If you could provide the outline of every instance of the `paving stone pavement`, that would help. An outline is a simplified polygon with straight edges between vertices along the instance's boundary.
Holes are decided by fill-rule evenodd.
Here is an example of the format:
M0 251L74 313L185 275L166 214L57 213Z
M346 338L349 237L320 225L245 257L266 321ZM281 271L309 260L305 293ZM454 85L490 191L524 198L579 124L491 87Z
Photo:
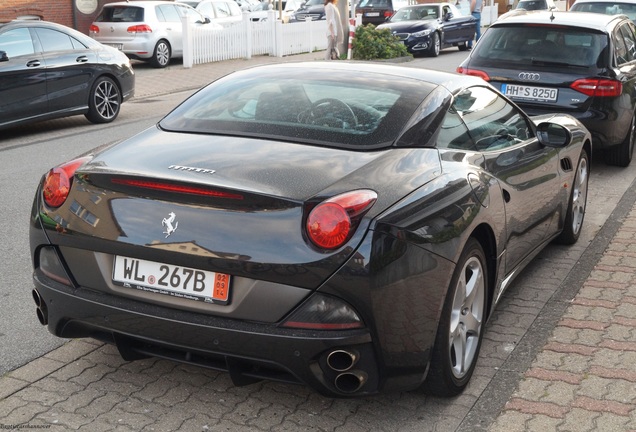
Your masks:
M548 248L515 282L489 323L475 376L464 394L452 399L438 399L416 392L390 394L361 399L327 399L305 387L266 382L235 388L227 374L158 359L125 362L114 347L90 340L73 340L39 358L0 377L0 430L100 431L380 431L636 431L636 207L636 188L633 183L612 214L595 236L568 249ZM157 71L139 67L136 98L148 98L197 88L236 69L278 61L321 60L321 52L284 58L264 57L215 63L190 69L175 67Z

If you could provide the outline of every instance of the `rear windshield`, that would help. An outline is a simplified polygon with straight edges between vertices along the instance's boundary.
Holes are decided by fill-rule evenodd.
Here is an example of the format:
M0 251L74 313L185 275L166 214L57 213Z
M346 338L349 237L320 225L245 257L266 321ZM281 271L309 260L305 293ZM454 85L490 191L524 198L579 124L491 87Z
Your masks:
M140 7L126 6L113 6L111 7L105 7L96 19L97 22L144 22L144 8Z
M606 34L594 32L586 29L539 25L525 26L503 26L492 26L480 41L478 48L471 59L471 66L485 66L521 68L530 66L548 69L565 67L579 70L603 68L608 65L608 56L606 48L609 39Z
M379 148L392 144L420 104L433 89L433 85L419 81L402 78L393 80L377 74L361 73L343 80L338 76L331 77L323 72L314 76L298 76L309 74L305 71L272 68L265 70L249 70L236 73L213 83L190 98L160 122L160 127L170 131L257 137L345 148Z
M624 14L628 16L632 21L636 21L636 4L624 3L616 3L603 1L605 2L597 2L575 3L570 10L573 11L599 13L609 15Z
M358 7L361 8L390 8L391 6L390 0L361 0Z

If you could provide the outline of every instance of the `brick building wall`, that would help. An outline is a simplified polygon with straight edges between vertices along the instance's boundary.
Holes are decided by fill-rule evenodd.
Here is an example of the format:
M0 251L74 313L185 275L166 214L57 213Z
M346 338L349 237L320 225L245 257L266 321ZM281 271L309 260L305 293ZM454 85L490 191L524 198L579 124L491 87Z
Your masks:
M91 13L85 13L79 10L77 6L81 2L84 4L91 3L84 0L0 0L0 22L5 22L19 17L30 16L36 16L43 20L58 23L75 29L83 33L88 34L89 27L96 17L100 10L102 5L117 0L99 0L95 1L96 5L95 11Z

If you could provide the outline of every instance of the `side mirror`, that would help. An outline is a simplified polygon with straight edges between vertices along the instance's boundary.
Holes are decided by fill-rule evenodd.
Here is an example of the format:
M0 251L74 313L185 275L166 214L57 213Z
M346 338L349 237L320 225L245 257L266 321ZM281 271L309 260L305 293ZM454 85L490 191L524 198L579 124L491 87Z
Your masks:
M447 21L453 18L453 14L450 12L449 12L445 14L444 19L446 21Z
M9 58L6 52L4 51L0 51L0 62L4 62L9 61Z
M560 124L544 122L539 124L537 127L537 137L539 142L543 145L549 147L564 147L571 142L571 135L569 130Z

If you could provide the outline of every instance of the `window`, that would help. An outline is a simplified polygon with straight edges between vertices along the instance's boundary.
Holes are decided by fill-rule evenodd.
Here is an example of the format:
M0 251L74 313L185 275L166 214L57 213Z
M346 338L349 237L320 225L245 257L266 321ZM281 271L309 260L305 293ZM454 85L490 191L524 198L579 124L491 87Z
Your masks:
M114 6L112 7L105 7L100 15L95 20L99 22L144 22L144 10L142 7L122 6Z
M164 17L166 22L179 22L181 21L180 16L178 12L173 5L162 5L157 7L160 10ZM157 15L159 16L159 12Z
M628 24L624 24L617 30L616 38L622 40L617 42L617 50L621 50L622 58L618 58L618 64L627 63L632 61L636 59L636 42L632 26Z
M476 151L476 147L469 134L466 126L457 112L451 106L444 119L437 141L437 148L463 149L466 150Z
M63 51L71 51L80 47L82 49L86 48L76 40L61 32L54 30L42 28L35 29L41 44L44 52Z
M552 27L548 28L541 26L519 25L521 26L494 26L489 29L489 37L480 41L481 49L474 60L474 66L496 66L509 67L512 63L518 68L542 66L547 68L554 67L561 71L565 64L575 66L579 71L585 68L600 68L606 66L606 56L601 55L608 42L607 35L597 32L565 27Z
M217 18L229 17L231 14L228 4L223 2L215 2L214 5L215 11L216 9L216 14Z
M513 106L494 92L485 87L472 87L464 90L455 96L452 108L463 120L477 149L481 151L497 150L512 146L528 139L533 136L532 129L523 115Z
M9 58L25 55L29 55L35 52L29 29L25 28L19 28L17 29L10 30L4 33L0 34L0 46L2 50L6 52Z
M161 128L171 131L263 137L337 147L362 149L383 148L391 145L405 127L405 123L415 112L434 86L417 80L387 80L382 76L370 73L360 73L357 80L343 83L339 76L322 76L298 77L295 70L271 68L257 76L247 72L216 81L183 104L160 122Z

